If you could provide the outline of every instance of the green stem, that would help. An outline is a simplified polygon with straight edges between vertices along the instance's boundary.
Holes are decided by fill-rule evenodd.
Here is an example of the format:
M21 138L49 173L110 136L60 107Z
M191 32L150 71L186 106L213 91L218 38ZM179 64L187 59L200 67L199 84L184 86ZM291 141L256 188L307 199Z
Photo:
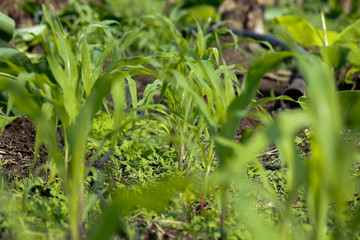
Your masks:
M222 193L221 210L221 226L220 224L221 230L221 234L220 239L226 239L226 235L225 228L226 220L228 196L228 185L225 185Z
M9 78L16 80L17 78L14 76L13 75L1 72L0 71L0 76L6 77Z
M182 143L179 148L179 158L178 167L178 171L180 171L181 173L182 169L184 156L185 153L184 146Z
M209 176L210 175L210 171L211 163L213 158L213 154L214 142L211 138L210 142L208 158L206 162L206 170L204 178L203 195L201 200L201 204L200 211L202 211L204 207L204 204L206 196L207 189Z

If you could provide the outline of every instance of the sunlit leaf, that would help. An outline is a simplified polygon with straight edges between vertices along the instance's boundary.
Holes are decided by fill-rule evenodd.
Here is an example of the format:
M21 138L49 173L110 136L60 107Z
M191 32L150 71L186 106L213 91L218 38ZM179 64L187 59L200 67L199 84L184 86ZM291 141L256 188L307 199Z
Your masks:
M298 16L285 16L283 17L278 17L273 20L273 21L281 24L284 28L288 29L292 37L300 44L305 47L318 46L323 46L324 44L319 34L315 28L303 18Z

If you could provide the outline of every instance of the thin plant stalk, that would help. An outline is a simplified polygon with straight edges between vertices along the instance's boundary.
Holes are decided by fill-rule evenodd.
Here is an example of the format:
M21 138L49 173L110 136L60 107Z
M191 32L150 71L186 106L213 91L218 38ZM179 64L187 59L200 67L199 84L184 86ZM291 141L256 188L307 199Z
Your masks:
M179 158L178 167L178 171L181 172L183 167L183 163L185 154L184 144L181 144L179 148Z

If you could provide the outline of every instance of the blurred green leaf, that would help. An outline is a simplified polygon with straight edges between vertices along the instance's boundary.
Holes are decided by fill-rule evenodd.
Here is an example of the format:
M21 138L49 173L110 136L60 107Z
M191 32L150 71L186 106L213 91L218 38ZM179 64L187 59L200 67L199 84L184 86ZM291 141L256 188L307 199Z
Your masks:
M195 21L193 20L206 21L209 19L218 20L220 20L220 15L216 12L216 8L215 7L203 4L201 5L197 5L187 8L188 13L189 11L189 17L188 15L185 19L185 21L190 22Z
M284 27L289 30L290 33L293 38L300 44L305 47L317 46L321 46L325 45L317 30L309 23L304 19L302 17L296 16L285 16L283 17L278 17L273 20L273 22L278 23L279 23Z
M240 96L234 99L229 106L227 110L227 118L225 123L223 125L221 135L232 139L235 135L237 129L241 118L239 118L239 112L243 111L246 105L254 98L259 87L260 80L265 73L275 70L284 59L294 56L294 53L290 52L279 52L277 53L271 53L265 56L258 60L249 68L247 74L246 72L244 83L243 83Z
M202 58L206 50L206 43L203 32L199 24L197 24L197 37L196 35L197 42L197 46L200 59L201 58Z
M326 34L328 45L332 45L333 44L337 41L338 41L339 37L339 34L337 32L329 31L327 29ZM316 29L317 32L322 42L325 43L324 34L324 30L322 29Z
M0 116L0 126L5 126L7 125L18 118L17 116L12 116L12 117L4 115L1 111Z
M306 110L309 117L309 123L312 127L314 132L311 147L312 154L308 162L305 166L306 171L304 173L306 177L305 188L307 193L306 202L309 214L314 220L314 228L312 233L315 238L324 238L330 211L329 203L334 203L336 210L334 213L336 228L340 230L344 215L343 214L346 200L351 196L353 187L349 175L349 170L352 164L354 151L349 151L351 146L343 143L341 139L341 130L343 127L343 122L341 118L341 113L338 96L334 82L334 76L330 66L315 56L309 54L305 55L298 55L298 59L302 73L307 84L307 94L310 100L308 104L309 108Z
M352 24L348 26L340 33L338 41L341 42L358 44L359 43L360 33L360 20L357 20Z
M17 38L17 37L21 37L24 41L29 42L40 36L44 34L46 30L46 26L43 24L39 24L41 25L37 25L26 28L21 28L15 29L14 37Z
M345 77L345 80L344 80L346 84L354 84L353 77L351 76L355 73L359 73L360 71L360 69L358 68L352 68L348 70Z
M360 130L360 91L358 90L348 90L346 91L342 91L338 92L339 99L341 112L344 122L346 127L352 129Z
M358 47L357 46L355 47L356 46L351 46L350 48L351 50L348 55L348 62L353 66L360 68L360 51Z
M350 51L351 50L347 47L339 44L334 44L336 45L332 45L324 47L320 49L320 53L323 59L329 63L334 69L338 69L342 67L347 61L348 55Z
M1 12L0 13L0 40L9 41L12 39L15 27L15 21L11 18L5 15Z
M89 233L89 239L99 240L102 239L108 239L112 235L114 231L120 227L120 217L125 215L136 209L143 208L158 211L163 209L170 205L172 197L182 191L184 191L188 183L184 178L174 177L173 178L163 179L157 185L149 189L138 189L137 192L128 192L130 193L123 192L117 193L110 205L106 209L102 217L95 226L96 226L95 230Z
M0 39L0 70L4 72L10 73L15 75L19 72L34 72L35 70L33 65L29 58L22 52L13 47L9 44Z

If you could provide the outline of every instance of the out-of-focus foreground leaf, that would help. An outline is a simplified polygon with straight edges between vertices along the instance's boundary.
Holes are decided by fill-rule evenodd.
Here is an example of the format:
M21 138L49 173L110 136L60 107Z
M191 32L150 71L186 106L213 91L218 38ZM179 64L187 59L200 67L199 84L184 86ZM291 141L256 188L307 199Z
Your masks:
M172 197L177 193L185 190L185 189L188 184L184 178L176 177L162 180L157 186L149 189L140 189L136 192L125 192L117 194L113 199L109 206L105 210L103 216L95 226L98 226L95 231L90 233L89 236L91 240L100 239L108 239L119 226L119 217L127 214L134 209L143 208L154 210L160 210L170 205Z
M11 40L14 32L15 26L15 21L9 17L0 12L0 39L1 39L8 42L9 41Z
M341 111L344 123L347 128L353 129L360 130L360 91L358 90L350 90L346 91L341 91L338 93Z

